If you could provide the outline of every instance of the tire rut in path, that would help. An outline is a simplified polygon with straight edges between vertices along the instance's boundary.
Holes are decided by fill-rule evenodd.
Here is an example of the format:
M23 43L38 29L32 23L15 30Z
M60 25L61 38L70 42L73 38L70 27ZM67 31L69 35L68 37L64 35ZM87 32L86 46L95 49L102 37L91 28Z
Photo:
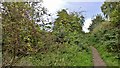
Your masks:
M92 46L91 47L93 58L94 67L95 66L106 66L106 65L102 59L101 58L97 50L97 49Z

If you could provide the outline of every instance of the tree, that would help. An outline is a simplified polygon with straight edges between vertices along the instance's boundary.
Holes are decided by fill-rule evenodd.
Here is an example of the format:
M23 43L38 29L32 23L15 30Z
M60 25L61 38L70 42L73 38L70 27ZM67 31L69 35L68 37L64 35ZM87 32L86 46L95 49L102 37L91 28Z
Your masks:
M120 25L119 21L120 23L120 12L119 14L120 10L119 11L120 7L120 2L104 2L104 3L101 7L101 9L103 13L105 16L106 17L113 23L115 23L115 25L118 25L116 26Z
M40 27L37 26L39 25L35 23L34 19L32 19L33 15L32 9L34 9L28 4L30 3L22 2L4 2L2 3L4 7L2 13L2 22L3 30L2 28L3 34L2 32L3 40L2 44L3 48L3 65L12 65L16 63L18 59L19 59L24 56L31 54L34 52L34 54L37 50L39 43L41 35L40 33L41 31L40 32Z
M102 22L106 20L101 16L103 15L97 14L93 20L92 18L92 23L89 28L91 32L95 27L96 27Z
M41 4L45 1L41 0L40 2L31 2L29 3L33 9L32 8L33 13L32 14L32 18L35 22L36 23L40 26L42 30L48 31L52 28L50 26L54 25L53 24L50 20L51 14L49 13L48 12L47 8L46 8Z
M53 32L56 36L56 42L60 43L64 43L67 42L72 45L74 45L74 43L79 42L78 40L80 37L79 38L80 34L81 32L82 34L82 25L81 24L84 18L83 16L75 12L72 12L68 14L66 10L64 9L58 12L58 17L54 23L54 27Z

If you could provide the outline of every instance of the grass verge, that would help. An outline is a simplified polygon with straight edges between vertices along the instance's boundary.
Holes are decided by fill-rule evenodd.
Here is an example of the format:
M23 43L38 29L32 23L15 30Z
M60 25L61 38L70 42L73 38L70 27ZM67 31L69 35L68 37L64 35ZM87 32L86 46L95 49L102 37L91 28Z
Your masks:
M108 53L106 49L105 50L105 46L101 45L99 45L96 47L99 52L101 56L101 57L107 65L108 66L118 66L119 64L118 63L118 59L116 59L112 53Z
M65 46L59 49L54 51L50 51L46 53L37 53L37 54L25 57L26 59L27 60L31 62L33 62L31 63L35 66L93 66L92 60L92 56L91 51L89 48L88 51L84 50L80 50L80 47L78 46L73 46L63 45Z

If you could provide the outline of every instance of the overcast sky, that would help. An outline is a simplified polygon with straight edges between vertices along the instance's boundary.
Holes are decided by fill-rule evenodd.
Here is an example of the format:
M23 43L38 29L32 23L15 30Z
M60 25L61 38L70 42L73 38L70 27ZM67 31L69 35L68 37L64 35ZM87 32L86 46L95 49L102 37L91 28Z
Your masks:
M85 17L85 22L83 27L83 31L88 32L90 31L87 29L92 22L91 21L91 17L92 19L94 15L101 13L100 6L103 4L104 0L43 0L44 2L44 4L43 5L47 8L49 12L53 14L57 13L57 11L60 11L58 10L68 8L69 11L78 11L76 12L82 11L86 11L83 13Z

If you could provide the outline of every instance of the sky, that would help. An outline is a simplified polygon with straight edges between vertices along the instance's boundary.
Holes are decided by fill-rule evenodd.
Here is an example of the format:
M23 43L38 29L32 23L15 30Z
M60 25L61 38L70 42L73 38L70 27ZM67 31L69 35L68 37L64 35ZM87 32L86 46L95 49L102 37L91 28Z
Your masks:
M43 0L43 5L48 9L49 13L53 13L52 14L55 19L57 11L59 11L59 10L67 8L69 12L70 11L77 11L75 12L84 11L86 12L83 12L84 17L85 15L85 19L84 26L82 28L84 32L89 32L88 27L89 29L89 27L92 22L91 21L91 17L92 19L94 15L95 16L97 14L101 13L100 6L102 6L102 5L104 1L105 0Z

